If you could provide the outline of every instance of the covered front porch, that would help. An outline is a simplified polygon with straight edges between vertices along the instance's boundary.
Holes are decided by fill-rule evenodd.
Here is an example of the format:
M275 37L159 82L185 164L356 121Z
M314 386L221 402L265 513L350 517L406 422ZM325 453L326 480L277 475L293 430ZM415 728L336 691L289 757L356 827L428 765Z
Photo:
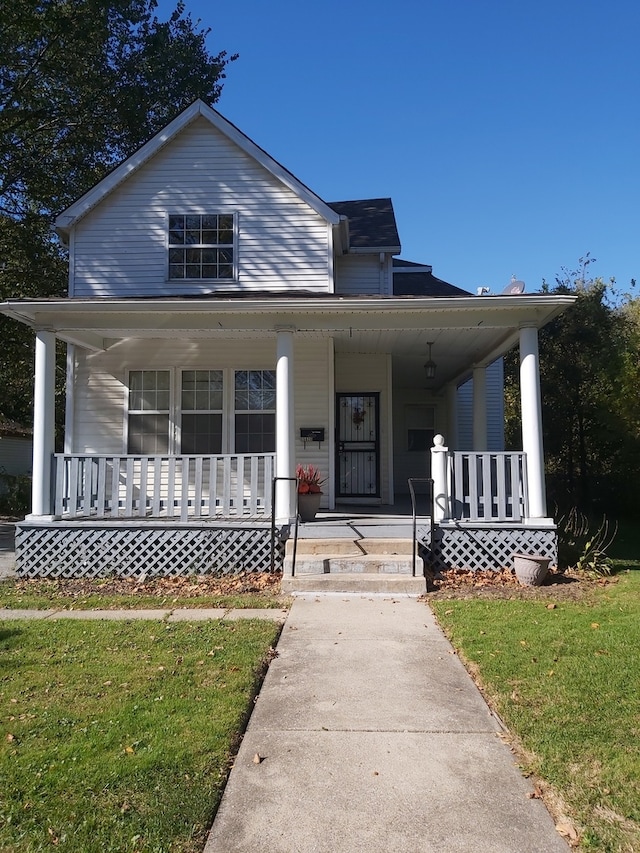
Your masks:
M18 571L39 574L54 560L54 573L115 571L164 573L265 568L270 545L256 549L256 532L268 544L272 522L284 540L296 519L295 464L313 462L327 475L322 510L315 527L326 525L327 514L343 508L345 492L341 477L344 449L338 433L340 400L352 405L364 392L379 405L375 427L378 481L369 495L356 490L346 508L348 515L364 504L364 512L386 516L381 507L390 506L406 525L406 478L398 451L407 449L407 432L396 416L400 404L419 412L433 410L432 423L411 428L413 474L434 480L434 503L417 511L424 521L421 548L436 566L447 564L490 568L487 552L496 551L499 565L511 551L527 547L554 553L553 523L546 510L536 329L561 311L572 298L540 295L481 298L328 298L264 299L45 300L4 304L3 311L36 328L35 418L32 510L18 534ZM168 453L127 452L125 425L128 364L155 370L168 364L180 390L180 368L221 367L218 374L233 377L233 367L267 367L274 372L274 453L181 453L176 439ZM489 449L487 427L491 411L486 382L487 367L514 345L519 346L523 432L521 452ZM56 338L70 345L65 453L54 454L54 378ZM456 388L473 377L472 449L460 448ZM438 362L436 378L425 387L423 365L429 343ZM423 441L429 430L438 437L431 453Z

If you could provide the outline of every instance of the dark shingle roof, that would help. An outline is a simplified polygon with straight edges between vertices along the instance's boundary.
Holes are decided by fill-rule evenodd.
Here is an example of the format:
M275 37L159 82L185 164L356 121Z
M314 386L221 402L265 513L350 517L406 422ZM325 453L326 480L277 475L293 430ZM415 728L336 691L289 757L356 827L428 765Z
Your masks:
M441 297L470 296L469 292L438 278L432 274L430 265L423 265L394 258L393 292L395 296L424 296Z
M350 247L357 249L388 249L395 253L400 251L400 242L392 202L390 198L360 200L333 202L327 203L337 214L348 217L349 224Z

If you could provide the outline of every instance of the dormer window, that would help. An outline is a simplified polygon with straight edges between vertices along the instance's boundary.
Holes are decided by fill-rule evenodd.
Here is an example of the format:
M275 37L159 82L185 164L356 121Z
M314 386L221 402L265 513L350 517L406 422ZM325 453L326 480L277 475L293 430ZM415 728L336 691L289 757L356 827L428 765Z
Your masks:
M235 278L234 263L234 214L199 214L177 215L170 214L169 219L169 279L220 279L227 280Z

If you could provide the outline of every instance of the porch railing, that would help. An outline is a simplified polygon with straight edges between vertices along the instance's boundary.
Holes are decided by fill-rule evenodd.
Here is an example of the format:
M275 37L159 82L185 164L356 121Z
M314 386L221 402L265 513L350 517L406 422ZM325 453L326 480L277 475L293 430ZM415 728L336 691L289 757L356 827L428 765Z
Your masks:
M269 517L271 512L271 484L274 472L275 454L227 455L211 456L197 455L185 456L56 454L54 458L54 513L60 518L171 518L183 521L212 518Z
M449 464L448 477L451 515L452 519L484 522L505 521L517 522L528 516L528 503L526 469L526 455L521 452L457 452L449 452Z

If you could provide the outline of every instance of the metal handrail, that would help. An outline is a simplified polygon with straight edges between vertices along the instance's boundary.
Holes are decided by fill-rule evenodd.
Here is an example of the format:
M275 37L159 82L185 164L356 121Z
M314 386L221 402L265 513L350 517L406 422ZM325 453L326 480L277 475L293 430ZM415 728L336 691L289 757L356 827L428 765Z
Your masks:
M275 521L276 501L275 495L276 491L276 485L278 481L284 481L298 483L298 477L285 477L277 476L272 479L271 500L271 552L270 569L273 574L275 567L275 535L276 525ZM295 567L297 548L299 520L298 495L298 491L296 487L295 525L294 528L294 543L292 559L292 575L295 575Z
M433 542L434 527L433 514L434 486L434 482L432 478L408 478L408 484L411 498L412 508L413 542L412 571L414 577L416 573L417 532L417 522L416 497L414 487L414 483L429 483L429 495L431 503L430 522L430 547Z

